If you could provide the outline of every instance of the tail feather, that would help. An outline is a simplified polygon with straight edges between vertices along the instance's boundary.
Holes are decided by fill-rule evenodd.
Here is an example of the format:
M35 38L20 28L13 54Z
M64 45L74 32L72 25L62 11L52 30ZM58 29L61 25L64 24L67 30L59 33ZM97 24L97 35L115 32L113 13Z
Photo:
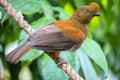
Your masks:
M27 43L26 41L25 43L24 43L15 49L7 55L6 60L9 62L14 64L18 62L22 56L26 54L31 48Z

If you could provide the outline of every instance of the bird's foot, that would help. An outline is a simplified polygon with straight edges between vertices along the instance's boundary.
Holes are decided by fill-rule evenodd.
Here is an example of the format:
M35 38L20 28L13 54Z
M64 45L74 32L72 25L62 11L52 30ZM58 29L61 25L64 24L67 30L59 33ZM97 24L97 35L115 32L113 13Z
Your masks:
M65 60L60 57L57 58L59 58L59 62L57 64L58 68L59 67L63 64L68 64Z

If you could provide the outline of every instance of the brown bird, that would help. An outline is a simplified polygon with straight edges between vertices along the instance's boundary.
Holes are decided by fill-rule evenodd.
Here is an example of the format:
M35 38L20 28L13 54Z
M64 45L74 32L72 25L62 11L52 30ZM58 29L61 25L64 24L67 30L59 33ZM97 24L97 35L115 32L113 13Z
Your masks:
M70 19L66 20L62 20L56 21L43 27L38 29L30 35L26 42L25 42L21 45L8 54L6 58L10 63L17 63L23 55L27 53L27 52L33 48L40 50L43 50L48 54L54 59L56 63L59 63L60 61L60 55L59 57L60 51L65 51L67 50L74 51L78 49L86 38L87 36L88 31L87 26L88 24L94 16L100 16L99 9L99 5L96 3L91 3L90 5L86 5L81 7L75 11L75 12Z

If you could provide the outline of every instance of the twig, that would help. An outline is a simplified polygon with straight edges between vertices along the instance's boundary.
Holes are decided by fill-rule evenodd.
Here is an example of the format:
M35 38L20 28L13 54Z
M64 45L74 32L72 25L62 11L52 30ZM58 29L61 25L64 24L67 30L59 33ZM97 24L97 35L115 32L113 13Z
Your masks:
M23 18L22 14L19 13L14 10L9 3L5 0L0 0L0 4L5 10L8 14L10 16L17 22L15 23L19 23L18 24L23 30L29 34L30 34L34 32L34 28L33 30L32 28ZM78 74L73 70L75 69L71 69L73 68L68 64L67 64L64 63L60 65L60 68L68 74L70 78L72 78L74 80L83 80L83 78L78 75L80 74ZM49 54L49 56L50 56L50 55Z
M13 9L11 5L5 0L0 0L0 5L4 8L8 15L12 17L18 24L23 30L29 34L32 34L30 33L34 32L34 28L33 30L30 25L24 20L22 14L15 11L15 9Z
M59 66L69 75L69 77L73 80L85 80L77 73L76 73L74 69L68 64L63 64Z

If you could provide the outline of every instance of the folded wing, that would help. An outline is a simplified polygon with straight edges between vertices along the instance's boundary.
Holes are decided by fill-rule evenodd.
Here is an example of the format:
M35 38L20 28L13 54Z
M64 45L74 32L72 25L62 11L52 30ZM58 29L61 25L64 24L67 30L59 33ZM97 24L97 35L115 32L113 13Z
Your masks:
M32 34L31 35L28 40L29 42L30 40L30 44L28 44L34 48L41 50L53 52L58 51L63 51L71 49L75 44L75 42L71 39L59 29L55 26L52 24L50 24L37 30Z

